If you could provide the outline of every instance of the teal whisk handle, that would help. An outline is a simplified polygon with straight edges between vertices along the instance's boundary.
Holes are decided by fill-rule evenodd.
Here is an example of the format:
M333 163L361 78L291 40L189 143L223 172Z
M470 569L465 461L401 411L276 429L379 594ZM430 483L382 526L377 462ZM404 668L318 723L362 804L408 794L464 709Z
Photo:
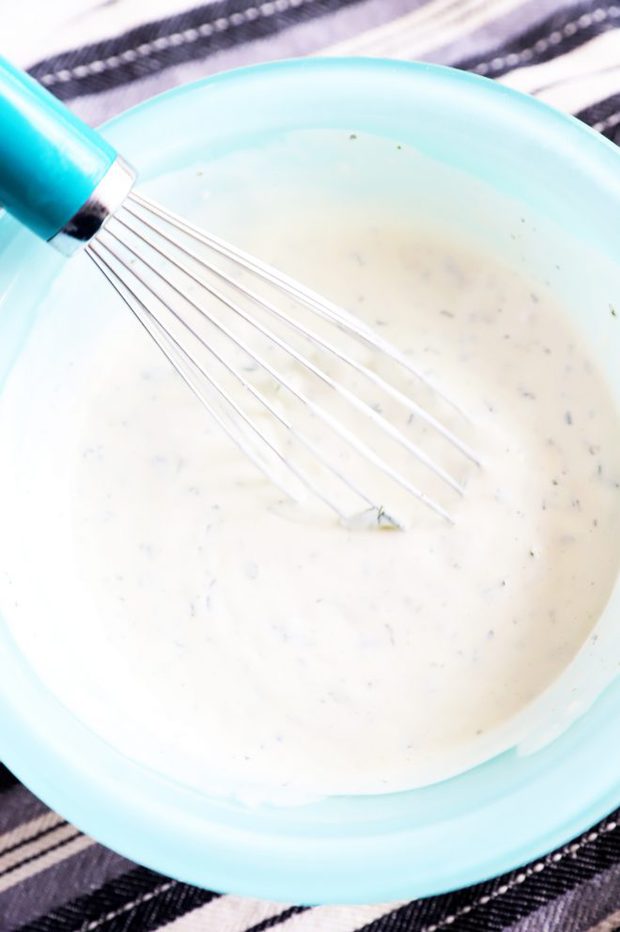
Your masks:
M134 181L134 175L108 142L74 115L36 81L0 57L0 204L18 220L43 239L53 241L63 252L70 252L93 235L105 219L124 199Z

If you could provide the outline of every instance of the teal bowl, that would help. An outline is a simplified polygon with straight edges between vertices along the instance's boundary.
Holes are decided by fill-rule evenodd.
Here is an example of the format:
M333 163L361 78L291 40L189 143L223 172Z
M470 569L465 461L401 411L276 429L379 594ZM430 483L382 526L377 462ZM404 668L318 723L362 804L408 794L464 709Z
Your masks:
M424 788L389 795L338 797L287 808L253 807L205 795L173 782L125 757L84 726L35 675L13 641L8 623L10 605L3 605L0 626L0 757L33 792L88 834L127 857L180 880L217 890L303 903L376 902L427 896L477 882L535 859L589 827L620 803L620 678L611 676L606 687L556 738L527 753L514 748L458 776ZM149 179L176 166L189 153L227 152L265 134L312 128L360 131L405 143L533 210L571 235L583 255L583 274L576 263L574 288L583 291L583 325L590 334L594 351L613 379L620 353L620 323L590 314L585 298L595 286L618 296L618 270L612 257L620 242L620 158L615 148L576 121L484 79L438 67L385 61L317 59L268 65L228 73L167 93L122 115L105 127L105 135ZM61 261L5 216L0 224L0 390L32 327L36 327L37 307ZM589 277L587 255L605 259L608 279ZM609 629L618 630L620 614L614 606ZM10 528L1 526L2 546L10 546ZM620 399L620 375L611 386Z

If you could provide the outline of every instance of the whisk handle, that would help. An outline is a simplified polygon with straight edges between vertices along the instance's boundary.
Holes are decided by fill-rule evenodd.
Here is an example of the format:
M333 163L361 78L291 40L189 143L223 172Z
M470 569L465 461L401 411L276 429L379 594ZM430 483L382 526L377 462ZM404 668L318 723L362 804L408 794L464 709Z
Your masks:
M59 234L58 246L67 252L73 249L63 248L64 235L60 232L71 228L72 222L109 175L118 175L118 157L113 147L97 133L76 117L59 101L33 79L0 56L0 203L21 222L41 238L51 240ZM122 193L123 199L131 184L133 178L131 172ZM119 180L114 189L123 187Z

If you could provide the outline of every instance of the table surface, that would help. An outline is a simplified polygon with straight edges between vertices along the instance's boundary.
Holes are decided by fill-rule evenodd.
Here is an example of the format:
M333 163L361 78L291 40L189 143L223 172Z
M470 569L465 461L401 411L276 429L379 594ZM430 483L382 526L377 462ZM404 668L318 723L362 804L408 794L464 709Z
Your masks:
M2 19L3 50L91 123L97 123L162 90L220 70L245 64L325 51L434 61L466 68L532 94L580 118L616 142L620 140L620 8L610 0L579 2L570 0L276 0L212 0L199 6L189 0L57 0L52 4L22 0ZM88 838L49 809L0 765L0 932L150 932L258 932L275 927L280 932L480 932L612 932L620 927L620 810L562 849L500 878L443 896L404 904L304 907L213 893L179 883L130 862ZM260 15L239 15L251 7Z

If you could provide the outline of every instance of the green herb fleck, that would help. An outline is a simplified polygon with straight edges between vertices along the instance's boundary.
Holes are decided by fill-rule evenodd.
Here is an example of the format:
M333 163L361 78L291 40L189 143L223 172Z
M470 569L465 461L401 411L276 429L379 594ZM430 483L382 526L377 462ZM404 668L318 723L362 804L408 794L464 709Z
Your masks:
M388 514L382 506L378 506L376 518L378 527L383 530L402 530L402 525Z

